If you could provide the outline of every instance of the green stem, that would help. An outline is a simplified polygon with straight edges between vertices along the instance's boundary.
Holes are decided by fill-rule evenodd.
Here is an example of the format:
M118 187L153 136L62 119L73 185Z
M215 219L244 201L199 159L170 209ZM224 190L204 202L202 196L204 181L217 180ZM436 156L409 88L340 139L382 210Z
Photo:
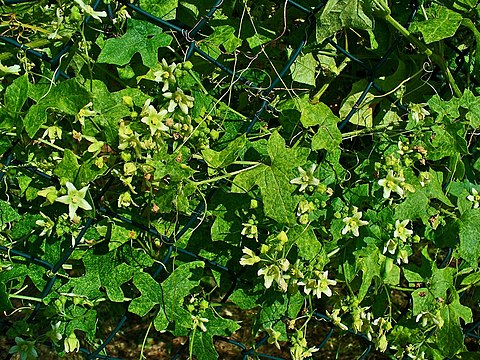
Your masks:
M421 51L429 57L433 55L433 53L431 49L430 49L422 42L414 36L402 25L389 14L385 16L385 20L404 36Z
M451 85L452 89L457 97L461 97L462 93L457 85L453 76L443 60L439 55L434 53L429 47L413 35L402 25L389 14L384 17L386 21L404 36L414 45L422 52L433 60L441 69L449 84Z
M197 186L210 183L216 182L223 179L233 176L234 176L243 172L251 170L262 164L260 163L256 163L256 164L247 168L241 169L240 170L225 174L201 181L196 182L192 181L193 184Z
M367 133L365 134L370 134L376 131L382 130L393 125L395 125L391 123L389 124L385 124L376 126L373 128L367 128L353 131L344 133L342 134L342 138L347 139L345 138L350 138Z
M39 138L35 140L51 147L56 149L62 152L66 151L65 150L65 149L48 141L41 138ZM81 157L75 154L73 155L78 159L82 158Z
M11 294L10 293L9 298L12 298L26 300L37 302L42 302L42 299L37 298L29 296L21 295Z
M416 290L415 288L405 288L403 287L390 285L389 287L392 289L399 290L399 291L412 292Z

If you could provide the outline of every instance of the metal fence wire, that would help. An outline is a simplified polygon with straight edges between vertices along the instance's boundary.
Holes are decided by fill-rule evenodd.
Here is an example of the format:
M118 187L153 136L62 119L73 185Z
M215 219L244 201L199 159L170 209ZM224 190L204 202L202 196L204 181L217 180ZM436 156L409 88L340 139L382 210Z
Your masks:
M316 23L315 14L322 9L326 2L320 2L314 7L305 6L296 1L285 0L286 11L294 8L304 14L305 37L294 47L288 60L266 88L243 77L241 71L237 71L210 56L198 44L199 35L216 13L224 4L224 0L215 0L206 14L191 28L155 16L127 0L114 0L128 8L130 14L176 34L179 46L184 46L185 61L196 55L220 69L230 77L240 82L261 100L260 105L250 120L244 131L248 134L267 111L275 110L270 103L270 96L278 85L282 83L282 78L291 71L293 65L313 36ZM238 283L244 280L241 273L189 251L176 246L174 239L178 241L189 231L194 230L199 219L204 213L206 203L211 200L217 188L214 183L205 202L200 204L186 224L175 235L167 236L138 222L129 219L103 206L99 201L108 190L114 179L112 175L105 183L94 200L97 214L96 218L89 218L84 221L79 234L56 262L47 261L16 249L0 246L0 251L6 253L12 261L31 263L44 268L48 280L41 293L40 300L46 298L60 279L59 272L69 259L88 231L100 219L107 217L123 223L162 241L168 249L162 262L153 272L153 278L160 282L166 266L172 260L175 253L191 259L203 261L207 267L225 274L231 278L231 287L223 297L222 302L226 302L235 289ZM394 41L387 51L372 64L363 61L330 38L325 41L358 66L364 69L366 82L366 86L349 113L339 125L340 131L345 127L363 104L368 94L372 92L383 95L404 112L409 110L397 98L384 92L378 83L379 70L389 57L403 43L399 34L398 41ZM9 46L23 50L28 56L39 59L50 67L54 72L55 80L71 78L65 71L68 63L60 61L73 50L80 37L76 34L62 46L55 55L51 57L19 42L14 38L0 35L0 41ZM233 339L218 337L213 341L226 343L238 348L243 360L253 357L268 359L282 359L262 352L262 347L267 343L268 334L260 339L251 347ZM106 355L106 346L111 343L128 320L128 316L124 315L118 322L114 329L96 349L92 350L82 347L80 349L87 359L119 359ZM53 185L58 184L58 179L23 163L14 157L13 147L2 155L1 160L4 166L13 165L23 166L25 170ZM315 320L327 327L326 336L315 345L319 350L326 345L336 330L331 320L326 314L316 311ZM364 359L372 353L373 345L366 335L349 329L348 332L359 338L364 347L359 359ZM114 16L112 1L97 0L91 5L94 10L101 9L106 11L111 20ZM464 336L479 339L477 332L480 327L480 321L476 321L464 331ZM33 324L36 320L43 303L38 302L26 321ZM457 70L465 65L465 53L451 45L452 49L458 53ZM3 5L14 5L22 3L37 2L33 0L0 0ZM173 356L174 360L189 352L186 343ZM410 15L407 22L412 21L419 5L412 1ZM6 332L13 324L6 320L0 320L0 327ZM1 187L6 186L2 180L5 174L0 172ZM83 21L88 25L90 16ZM12 355L8 354L5 359L10 359ZM448 262L444 260L443 267ZM404 312L408 310L408 303Z

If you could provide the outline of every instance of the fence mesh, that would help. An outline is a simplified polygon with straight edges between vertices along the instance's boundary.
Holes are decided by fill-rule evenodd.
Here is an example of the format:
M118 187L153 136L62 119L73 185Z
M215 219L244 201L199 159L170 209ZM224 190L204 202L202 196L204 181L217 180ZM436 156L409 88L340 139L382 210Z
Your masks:
M271 95L277 91L285 91L284 78L291 70L304 48L314 37L316 20L315 14L323 8L326 2L320 2L314 8L291 0L284 1L285 12L294 10L303 13L304 23L304 37L296 44L292 44L291 55L284 64L273 70L274 76L266 87L247 77L245 70L236 70L210 55L198 43L202 32L217 12L224 4L223 0L212 1L210 8L192 27L165 20L145 11L137 5L127 0L115 0L127 7L131 15L147 21L175 34L178 46L183 54L185 62L194 56L198 56L222 71L233 83L242 83L242 88L247 90L248 96L256 98L258 105L247 125L240 130L249 134L257 123L269 112L275 112L275 108L270 104ZM173 235L167 236L134 220L129 219L104 206L100 200L112 185L114 178L110 176L103 184L94 200L97 214L95 218L89 218L82 224L80 233L56 261L47 261L16 249L0 246L0 250L8 255L12 261L20 262L26 261L44 268L48 280L41 293L40 299L45 299L60 280L59 272L66 263L91 227L98 221L106 217L118 221L160 240L166 247L164 258L154 270L152 277L161 282L167 265L176 256L202 261L210 268L229 277L232 285L223 295L222 302L227 302L239 282L246 281L242 273L175 245L188 232L194 231L208 204L214 196L219 187L219 183L213 185L204 202L200 204L182 228ZM408 108L390 93L385 93L377 81L382 67L392 53L400 47L407 46L399 35L384 54L373 61L365 61L351 53L331 38L326 39L326 43L351 62L362 69L365 74L366 85L349 113L342 120L338 127L342 130L363 105L368 94L383 95L403 112L407 112ZM70 79L66 71L71 60L70 53L76 51L76 45L80 38L79 34L74 34L68 42L59 47L56 54L49 56L19 42L17 38L6 36L0 36L0 41L6 46L15 47L24 51L29 57L36 58L48 65L54 73L54 80ZM237 348L245 360L251 357L280 360L282 358L263 353L262 348L267 344L268 334L251 346L233 339L218 337L214 341L227 343ZM129 320L129 316L123 315L111 332L96 349L79 348L87 359L118 359L107 355L106 348ZM22 162L13 155L14 145L0 157L4 166L15 165L20 166L50 184L58 184L58 179ZM315 318L321 326L326 326L326 336L322 339L317 339L316 347L320 349L326 345L336 330L330 318L324 313L316 310ZM364 346L363 351L357 359L364 359L372 353L373 345L366 335L348 329ZM465 58L468 50L461 51L452 44L448 44L456 54L457 73L467 64ZM94 10L101 9L106 10L109 18L114 19L113 3L96 0L92 5ZM479 340L478 330L480 326L480 321L476 321L464 331L465 336ZM43 304L39 301L27 319L29 323L35 322ZM2 0L3 5L14 5L37 2L34 0ZM418 8L417 2L412 2L406 25L414 18ZM177 359L188 353L188 344L184 344L172 358ZM12 324L2 319L0 326L5 332ZM4 173L0 172L0 183L3 188ZM452 253L451 251L441 266L445 266ZM89 17L84 20L86 26L90 21ZM405 308L403 314L408 310L409 303ZM448 90L446 86L438 92ZM5 359L9 359L13 356L9 354Z

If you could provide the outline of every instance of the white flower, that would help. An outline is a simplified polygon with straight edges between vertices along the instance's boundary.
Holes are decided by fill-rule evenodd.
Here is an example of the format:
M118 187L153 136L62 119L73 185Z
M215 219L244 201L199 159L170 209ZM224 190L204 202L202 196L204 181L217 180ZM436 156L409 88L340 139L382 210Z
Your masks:
M20 73L21 67L18 65L6 66L1 63L1 60L0 63L0 78L4 76L6 74L14 74L18 75L19 71Z
M359 226L363 226L368 224L368 221L361 220L362 214L362 212L359 212L357 207L355 205L353 208L353 214L351 217L347 217L343 219L343 221L346 225L345 226L342 230L342 235L344 235L348 232L350 231L352 232L354 236L358 237L359 235Z
M154 81L159 82L163 82L164 84L162 89L162 93L168 90L170 84L174 85L176 83L176 79L174 73L178 64L173 63L169 65L168 64L165 59L162 59L162 63L160 64L161 68L161 69L154 72L155 77Z
M84 13L88 15L101 22L101 17L106 17L107 13L104 11L95 11L90 5L86 5L82 0L74 0L74 2L78 4L78 5Z
M412 117L417 123L422 120L424 120L426 116L431 114L424 108L428 104L424 103L419 103L421 104L411 104L409 108L410 108L411 113Z
M36 225L42 227L42 231L39 236L41 237L47 235L45 236L50 236L53 230L55 223L47 216L41 212L40 213L43 219L39 220L36 220Z
M409 220L404 220L401 222L397 219L395 225L394 237L399 238L403 241L406 241L409 236L413 235L413 231L405 227L409 224Z
M210 321L206 318L192 315L193 325L193 327L194 329L198 327L202 330L200 331L206 332L207 330L205 323L207 323Z
M94 104L91 102L87 103L82 109L79 110L78 114L76 114L75 119L75 121L79 121L82 126L86 125L85 124L84 120L86 116L87 117L95 116L97 114L96 111L88 109Z
M74 332L72 332L69 336L65 338L64 342L65 352L67 353L75 351L78 352L80 348L80 343L76 336Z
M242 251L245 255L240 259L240 263L242 266L251 265L252 265L260 261L261 260L252 250L245 247L242 250Z
M303 285L305 294L309 295L308 294L313 291L313 295L317 297L317 298L321 298L321 294L323 293L328 297L332 296L332 292L329 286L332 285L336 285L336 281L328 279L328 271L320 272L322 271L315 271L315 275L317 275L317 279L309 279L304 282L298 282L298 285Z
M75 186L71 182L66 182L66 186L68 191L66 195L57 198L56 201L69 205L69 216L72 221L76 214L76 212L79 207L85 210L92 210L91 206L85 199L86 193L88 189L88 185L79 190L77 190Z
M330 317L333 324L337 326L341 329L345 331L348 330L348 327L340 321L342 320L340 316L339 317L340 309L335 309L331 312L333 313L329 313L327 309L326 313L328 317L329 316Z
M149 126L151 132L151 136L154 136L156 133L168 131L169 129L162 121L168 113L168 110L163 109L158 112L153 105L150 105L151 100L149 98L145 103L143 109L141 113L142 118L141 121Z
M59 330L60 324L61 326L61 321L59 321L55 324L51 324L52 329L51 330L47 332L46 336L57 346L58 346L58 343L57 342L62 339L62 335Z
M472 194L467 196L467 199L472 202L474 203L474 208L479 208L480 204L480 196L478 192L475 188L472 188L471 193L472 191Z
M298 170L300 174L300 176L291 180L290 183L293 184L301 185L299 191L302 192L310 185L314 186L318 186L320 182L319 179L315 178L313 174L317 166L316 164L312 164L310 168L306 171L302 169L304 168L298 167Z
M378 184L384 188L383 192L383 196L385 199L389 198L392 191L397 193L398 195L403 196L404 192L400 185L400 184L404 182L406 180L402 177L395 177L393 171L394 170L389 170L388 174L387 174L386 178L382 179L378 181Z
M188 109L193 107L194 101L194 97L184 94L182 89L178 88L174 93L168 92L163 94L164 97L170 100L168 108L168 112L172 112L176 109L177 105L186 116L188 113Z
M383 250L383 254L384 254L388 251L391 255L395 254L397 247L397 241L396 241L393 239L389 239L385 245Z

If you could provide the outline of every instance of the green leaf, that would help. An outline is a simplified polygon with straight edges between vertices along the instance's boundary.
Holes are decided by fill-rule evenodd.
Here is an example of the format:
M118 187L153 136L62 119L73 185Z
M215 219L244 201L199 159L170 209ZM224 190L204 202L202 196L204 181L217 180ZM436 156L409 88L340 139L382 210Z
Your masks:
M460 115L458 108L459 108L459 99L455 97L447 101L442 99L439 95L436 94L431 98L428 101L429 108L438 114L437 122L441 122L442 118L446 116L450 119L457 119Z
M193 352L199 360L206 360L215 359L219 357L213 343L213 336L221 336L226 337L231 335L235 331L241 327L233 320L222 318L218 316L210 309L206 309L204 313L200 316L209 320L204 324L207 330L205 333L200 328L196 328L190 341L192 342Z
M201 261L194 261L189 263L183 264L177 267L172 273L161 285L161 291L163 294L163 300L162 307L154 321L155 328L159 331L165 330L170 322L175 326L175 334L187 334L191 321L191 314L183 308L183 301L199 283L203 273L204 263Z
M315 233L312 227L295 226L295 227L289 229L287 233L289 240L290 241L295 244L298 249L298 255L307 261L309 261L320 255L326 255L322 252L321 254L322 248L321 244L315 235Z
M421 252L421 268L413 264L405 264L403 267L403 272L406 279L409 283L421 283L432 276L432 261L428 254L428 247L424 247Z
M137 272L133 278L133 283L141 293L140 297L133 299L127 310L142 317L146 315L155 305L162 303L163 295L162 290L158 282L152 278L149 274L142 272Z
M10 270L2 270L0 273L0 311L8 311L14 308L11 302L9 297L9 293L17 288L11 288L9 282L14 279L18 279L18 285L20 288L23 284L28 273L26 265L20 264L15 265L17 266L12 266ZM9 285L8 288L8 293L7 290L7 285Z
M374 278L380 278L381 272L380 274L381 267L385 261L385 257L381 255L379 250L377 246L370 245L362 249L355 252L356 261L358 269L362 271L362 282L358 293L358 297L359 301L363 300L369 289Z
M424 40L427 44L451 37L456 33L462 21L462 15L443 6L434 6L429 13L429 19L421 22L413 22L408 29L412 32L421 32L423 36Z
M314 57L312 53L308 53L298 57L294 64L294 68L292 74L292 78L294 81L312 86L315 86L316 82L316 68L318 64Z
M109 299L116 302L124 302L124 294L121 286L132 278L134 270L131 266L123 263L119 263L115 258L115 253L111 252L105 255L96 255L92 251L88 251L82 258L85 268L85 275L80 277L73 278L59 289L64 292L73 292L79 295L83 295L90 299L97 299L103 295L101 289L104 289Z
M5 225L11 222L21 219L21 216L12 208L8 202L1 200L0 201L0 229L3 229L4 225Z
M63 158L60 162L56 167L54 171L54 174L59 177L62 184L64 184L68 181L74 183L78 172L79 166L77 159L74 153L70 149L65 149Z
M454 206L449 199L445 195L442 188L443 180L443 173L435 171L431 169L429 171L430 177L430 181L426 184L425 189L425 193L430 200L434 198L439 200L448 206L452 207Z
M69 334L77 330L85 332L87 336L90 340L93 340L96 331L97 317L97 311L91 309L87 309L83 306L77 306L73 303L65 310L65 318L71 319L65 328L65 333Z
M114 64L122 66L128 64L135 53L140 53L144 66L153 67L158 63L158 48L167 46L171 43L172 37L164 33L159 26L143 21L132 19L128 19L127 32L120 38L108 39L98 58L98 62L105 63Z
M244 227L241 224L241 219L236 214L250 201L249 197L243 194L238 194L226 193L223 191L219 190L215 195L214 201L218 199L218 204L211 213L215 216L215 220L210 230L211 238L212 241L224 241L224 242L237 245L241 239L238 235Z
M176 16L176 10L178 6L178 0L165 0L161 1L153 0L140 0L140 7L144 10L164 20L174 20Z
M468 146L464 134L464 125L457 123L449 124L433 125L432 130L434 133L430 144L427 143L427 151L428 149L427 159L435 161L450 156L456 156L458 153L463 154L468 154Z
M20 114L22 108L28 96L28 88L29 84L28 79L28 75L26 74L19 77L13 81L11 85L6 88L4 97L6 110L9 116L15 119L17 119Z
M232 192L238 192L249 191L253 186L258 185L263 199L265 215L273 219L282 224L287 224L291 225L296 223L295 209L297 204L296 198L292 195L296 188L296 186L289 183L297 175L291 169L305 164L309 153L308 149L299 147L290 149L286 147L285 140L275 131L271 136L267 145L270 163L264 163L251 170L243 172L236 176L232 188Z
M97 157L92 157L86 161L82 163L78 170L78 175L77 182L80 188L93 181L103 174L103 173L107 171L107 166L103 166L100 170L95 162L96 162Z
M459 255L468 262L471 266L475 268L478 266L478 262L480 258L480 243L478 240L478 234L480 234L480 209L470 209L465 212L460 219L460 225L459 236L460 240L459 251Z
M408 219L413 220L420 218L426 224L428 223L430 206L429 205L429 200L423 188L421 188L412 193L413 192L407 192L406 200L402 203L396 206L395 211L395 219L402 220Z
M325 149L329 151L337 149L342 140L341 133L337 126L339 119L338 117L334 115L329 107L323 103L312 104L308 101L308 97L304 97L295 99L295 106L301 112L300 119L303 126L308 127L318 126L318 129L312 139L312 150L316 150Z
M480 96L476 96L468 89L466 89L460 100L460 106L468 110L467 114L465 114L465 118L469 121L471 127L476 128L480 127Z
M424 283L425 287L419 288L412 293L413 305L412 311L414 316L415 316L422 312L434 312L437 307L437 305L443 302L447 299L447 290L453 289L454 269L448 268L438 269L432 261L432 277L424 279Z
M461 317L466 323L472 322L472 309L461 304L459 300L459 296L457 292L453 291L453 300L445 306L441 308L440 312L441 316L444 321L444 325L438 329L436 335L437 339L437 343L445 358L453 358L456 353L462 350L466 350L464 342L464 335L460 321Z
M47 109L53 109L69 115L75 115L90 101L91 95L76 79L71 79L59 83L55 86L40 99L37 104L32 106L23 120L25 130L32 139L42 125L47 122Z
M264 293L265 289L263 282L257 282L254 287L250 286L243 288L237 288L228 299L231 301L242 309L247 310L252 309L259 306L259 297Z
M208 37L206 41L211 44L218 46L222 45L228 53L233 53L238 47L242 45L242 40L238 38L235 34L236 32L235 28L229 25L222 25L215 27L213 34Z
M203 158L207 162L208 166L216 169L223 168L229 165L234 161L235 161L245 146L246 142L246 136L245 134L230 142L229 143L226 148L219 152L215 151L211 149L206 149L202 151Z
M87 125L91 121L92 127L95 131L102 130L100 134L111 147L116 148L118 145L118 137L119 121L124 118L129 116L131 112L130 108L124 104L122 100L123 96L128 96L132 97L134 105L141 108L149 97L138 89L132 88L128 88L112 93L107 88L106 84L97 80L93 80L93 109L100 114L92 118L88 118L84 121ZM95 136L95 133L85 135ZM103 138L97 138L98 141Z
M480 283L480 272L478 269L477 271L467 276L461 281L461 285L463 286L475 284Z
M334 34L340 29L345 28L363 29L364 30L373 28L373 23L369 16L366 15L363 9L366 5L363 0L328 0L328 1L321 11L316 15L317 21L316 33L318 42L321 42L328 37Z
M108 245L109 250L111 251L119 247L125 243L132 240L131 232L132 231L124 226L118 225L114 222L112 225L111 233Z
M260 26L256 25L256 30L258 31L254 33L251 37L247 37L246 40L251 50L256 50L258 51L260 46L265 44L274 39L276 35L275 32L267 28Z

